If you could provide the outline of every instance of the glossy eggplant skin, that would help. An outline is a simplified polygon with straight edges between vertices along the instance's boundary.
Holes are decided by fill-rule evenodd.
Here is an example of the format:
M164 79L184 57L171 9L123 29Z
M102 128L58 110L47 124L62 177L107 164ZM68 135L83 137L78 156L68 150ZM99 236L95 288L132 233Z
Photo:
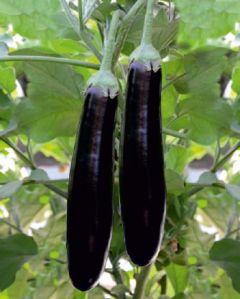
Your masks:
M67 209L67 242L68 264L69 274L74 286L82 291L86 291L95 286L102 271L105 264L111 237L112 223L112 204L113 182L113 154L114 132L115 114L117 107L117 97L113 99L105 96L100 88L94 87L89 87L86 94L82 118L77 138L71 167L69 187L69 195Z
M152 262L158 253L162 237L162 232L165 215L165 204L166 198L165 194L164 163L161 131L160 94L162 73L160 68L157 72L152 71L148 71L144 65L135 61L130 64L124 117L121 149L120 170L120 188L121 210L125 237L126 249L132 261L139 266L144 266Z

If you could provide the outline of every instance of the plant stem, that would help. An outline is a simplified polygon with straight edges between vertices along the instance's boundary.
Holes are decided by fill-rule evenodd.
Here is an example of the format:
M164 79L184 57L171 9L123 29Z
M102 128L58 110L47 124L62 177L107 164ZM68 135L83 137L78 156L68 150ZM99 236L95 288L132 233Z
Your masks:
M124 285L124 282L123 282L121 274L119 268L118 263L118 259L113 260L115 259L113 257L110 252L109 257L112 264L112 274L114 277L116 281L117 285ZM119 299L126 299L126 298L125 294L121 294L120 296L119 294Z
M20 159L28 166L32 169L36 169L36 166L24 155L22 151L17 148L9 139L4 137L0 137L0 141L1 140L11 148L12 148Z
M167 275L164 275L161 279L159 283L161 287L161 295L166 295L167 287Z
M105 287L99 284L98 287L103 290L106 294L110 295L111 297L118 298L118 296L114 294L109 290Z
M47 257L49 258L45 258L45 261L48 262L53 262L53 261L58 263L61 264L67 264L67 262L63 260L59 259L51 258Z
M66 183L70 180L68 179L57 179L43 180L39 180L37 181L24 179L23 181L23 185L36 184L51 184L62 183ZM10 182L6 181L3 181L5 182L0 182L0 185L4 185Z
M146 0L139 0L135 2L135 3L128 12L123 18L121 26L122 27L126 26L130 22L134 19L134 17L138 11L143 5L144 4L146 3Z
M215 172L223 166L221 165L223 165L230 159L234 152L240 148L240 142L237 142L221 159L217 162L213 166L211 169L212 172Z
M117 31L119 24L119 20L121 15L121 11L116 11L113 15L109 31L107 40L105 43L104 50L104 54L101 65L100 70L103 71L108 71L112 69L112 62L114 53L116 36Z
M151 270L152 264L151 264L147 266L142 268L137 280L136 288L133 297L133 299L143 299L144 297L145 290L148 278L149 275Z
M83 67L85 68L89 68L97 70L99 69L99 65L97 64L90 63L81 61L74 59L65 58L48 56L38 56L18 55L10 55L8 56L0 57L0 61L25 61L42 62L57 63L66 64Z
M114 66L115 66L119 56L125 40L129 31L131 28L136 16L136 14L141 7L145 4L146 0L138 0L131 8L128 12L123 18L122 22L121 23L121 27L117 38L116 45L116 49L114 55Z
M219 181L211 184L207 184L193 183L187 183L187 185L195 187L205 188L206 187L215 187L225 189L225 184L223 182Z
M93 44L90 38L90 34L84 30L81 33L81 37L86 45L92 52L98 60L99 61L103 60L102 59L102 56Z
M91 4L89 5L91 5L86 14L84 15L83 16L84 23L86 23L89 19L91 17L92 11L93 13L95 6L96 8L96 4L100 4L100 0L91 0Z
M13 229L20 233L23 233L21 229L14 225L4 219L1 218L0 220L0 224L1 222L7 225Z
M178 132L178 131L173 130L166 128L162 128L162 132L163 134L179 138L184 139L188 139L188 136L186 134Z
M224 238L226 238L232 230L233 227L235 222L238 218L238 209L236 201L235 200L232 206L230 214L228 218L227 225L224 235Z
M143 34L141 44L152 44L152 40L153 22L153 8L155 0L148 0L147 3L147 7L144 24Z
M72 27L72 28L75 32L76 34L80 36L80 34L77 18L75 18L73 14L72 14L68 4L66 1L67 0L60 0L61 2L62 8L63 8L66 15L67 19L69 23Z
M67 200L68 198L68 193L64 191L53 185L47 183L43 183L44 186L48 188L48 189L61 196Z
M235 151L239 149L240 145L240 142L237 142L220 160L212 167L210 171L214 173L222 167L231 157ZM214 185L209 185L199 186L199 185L195 187L187 193L188 198L189 197L193 195L194 195L202 190L206 187L214 186L217 187L224 188L224 185L219 182L217 183L212 184Z
M0 141L1 140L10 147L14 150L17 155L27 166L33 170L37 168L36 167L33 162L32 162L26 157L22 151L17 148L10 140L4 137L0 137ZM63 197L67 199L67 193L55 186L48 183L44 183L42 184L50 190Z
M189 183L186 184L190 185L194 187L187 193L187 197L189 197L193 195L194 195L199 192L205 188L210 187L215 187L223 189L225 189L225 185L223 183L219 182L215 183L214 183L210 185L208 184Z
M237 228L229 232L225 237L225 238L229 238L231 235L236 233L240 231L240 227Z
M83 13L82 4L82 0L78 0L78 6L79 22L79 27L81 33L84 29Z
M189 197L193 196L194 195L204 189L204 187L200 186L202 187L193 187L192 190L189 191L186 196Z
M82 0L78 0L78 5L79 23L79 29L80 35L83 40L88 48L93 52L100 62L102 60L102 56L93 44L89 36L89 33L86 32L86 28L84 22L83 17Z
M68 4L67 4L66 0L61 0L62 6L66 14L67 18L73 29L82 39L87 47L91 50L93 54L97 57L100 62L102 58L102 56L97 49L93 44L89 37L89 35L85 33L85 30L80 31L79 25L77 19L73 16Z
M166 89L177 81L182 78L187 74L185 73L182 74L176 77L172 80L165 84L162 88L162 90L165 90Z

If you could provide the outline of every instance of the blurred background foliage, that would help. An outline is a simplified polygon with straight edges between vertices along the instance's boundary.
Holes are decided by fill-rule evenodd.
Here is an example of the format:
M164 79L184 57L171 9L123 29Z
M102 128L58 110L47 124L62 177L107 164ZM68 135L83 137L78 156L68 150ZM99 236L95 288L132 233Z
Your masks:
M136 1L128 0L108 1L84 0L82 18L85 25L82 31L79 26L77 1L53 0L0 0L0 299L68 299L138 298L134 287L146 284L143 299L206 299L240 299L240 173L240 22L240 2L236 0L194 0L156 1L153 43L161 53L163 74L162 111L168 203L164 241L156 262L147 273L132 264L126 255L119 212L118 183L118 157L121 119L128 64L128 55L138 46L141 39L145 9L144 4L120 26L114 67L121 86L116 135L116 154L113 238L108 263L98 287L87 293L76 291L71 285L67 272L65 242L66 202L69 164L73 150L76 130L80 117L87 80L95 71L102 56L104 37L107 33L112 12L120 7L127 15ZM76 63L76 60L88 63L87 67ZM60 61L54 62L56 56Z

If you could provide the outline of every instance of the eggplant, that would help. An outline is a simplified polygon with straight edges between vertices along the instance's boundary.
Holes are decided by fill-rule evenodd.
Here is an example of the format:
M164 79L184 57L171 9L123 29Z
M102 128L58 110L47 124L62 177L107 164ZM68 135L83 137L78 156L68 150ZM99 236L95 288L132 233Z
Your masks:
M120 188L121 214L123 223L126 247L128 254L133 262L141 267L151 263L156 257L159 251L162 237L165 214L166 190L165 185L163 148L161 132L161 116L160 97L161 81L162 77L161 68L156 71L148 68L145 64L134 60L130 65L128 77L122 138L120 164Z
M107 255L111 237L112 223L112 204L113 182L113 153L114 131L115 115L117 107L117 95L114 99L106 96L101 88L92 86L87 89L82 118L76 142L70 174L69 192L67 208L67 244L68 264L69 274L74 286L82 291L86 291L95 286L104 267Z

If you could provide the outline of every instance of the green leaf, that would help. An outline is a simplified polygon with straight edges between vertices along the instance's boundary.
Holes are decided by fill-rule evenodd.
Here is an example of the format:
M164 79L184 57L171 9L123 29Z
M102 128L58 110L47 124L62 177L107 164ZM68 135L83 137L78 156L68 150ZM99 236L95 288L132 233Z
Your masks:
M189 6L189 0L176 0L176 3L181 16L181 23L179 35L179 41L185 43L193 45L198 46L206 44L208 39L212 38L216 38L224 35L233 30L236 22L239 20L240 14L240 2L237 0L228 0L214 1L202 0L199 6L198 0L193 0Z
M158 15L156 16L153 29L153 43L156 48L160 51L166 49L175 39L176 38L179 25L179 21L177 19L173 20L170 22L165 10L161 9Z
M14 181L9 183L8 183L0 187L0 199L4 199L10 197L20 189L22 185L22 181Z
M0 137L6 136L10 133L14 132L17 128L17 124L14 120L10 122L9 126L5 129L1 131L0 132Z
M76 56L80 54L86 55L86 47L83 46L80 42L76 40L66 39L60 39L52 41L52 49L57 52L55 53L71 56Z
M240 66L238 65L233 69L232 78L232 86L233 90L239 94L240 92Z
M50 279L50 282L46 285L41 285L37 288L36 289L34 294L33 299L44 299L46 298L53 299L57 298L58 299L72 298L74 290L70 283L70 281L56 281L54 284Z
M168 65L177 71L181 69L181 73L187 73L184 77L175 82L174 86L179 93L184 95L176 108L177 115L183 116L170 124L173 129L189 129L189 137L194 141L201 144L208 145L212 144L215 140L227 132L231 133L231 126L233 115L233 108L224 100L220 99L220 88L218 83L220 79L221 74L225 69L227 61L225 55L226 49L212 48L201 49L195 50L183 57L184 65L182 65L182 59L176 59L167 63L166 69Z
M101 3L94 11L92 14L92 18L94 18L99 21L100 19L102 22L106 22L104 21L111 16L112 11L116 10L118 8L118 4L116 3ZM94 1L97 2L99 1ZM92 2L94 2L93 0ZM93 7L94 9L94 6Z
M48 226L40 229L36 232L36 238L40 237L43 243L48 242L48 243L51 247L56 246L56 245L62 238L65 232L66 226L66 213L61 212L63 213L60 213L55 216L50 217L48 221ZM46 209L42 211L45 212Z
M181 194L184 190L184 182L182 177L177 173L172 170L168 169L167 168L165 172L167 187L167 192L172 194L177 195Z
M8 47L6 43L1 41L0 42L0 57L3 56L7 56L8 54Z
M36 170L32 170L30 176L26 179L29 180L33 180L37 182L40 181L45 181L49 180L48 174L42 169L34 169Z
M88 293L79 291L77 290L75 290L73 299L88 299Z
M213 48L212 47L205 49L199 49L192 52L184 56L184 61L186 76L177 82L183 82L186 84L188 92L194 95L194 98L205 101L211 101L215 99L219 96L219 87L218 82L220 78L222 72L226 66L227 60L225 56L226 52L226 49L218 48Z
M212 102L208 102L198 101L197 98L190 98L190 99L182 101L180 105L179 104L180 114L184 113L188 114L190 121L189 125L190 133L190 138L194 141L201 144L208 145L213 143L221 133L222 136L226 132L230 131L230 127L232 118L232 112L231 107L227 103L222 100L217 100Z
M232 286L231 280L227 277L229 276L224 275L218 282L221 287L220 292L220 298L223 299L240 299L240 294L235 291Z
M11 102L9 98L0 88L0 122L4 121L5 122L9 123L10 120L12 115L12 111L13 105L12 100Z
M188 149L185 148L181 146L176 146L174 145L173 147L172 145L166 154L166 165L168 169L171 169L179 173L182 173L187 163L188 157L189 159L189 154Z
M240 200L240 186L228 184L225 184L225 187L227 191L234 199L239 200Z
M15 132L17 128L17 124L14 120L12 121L11 121L7 128L1 131L0 132L0 137L6 136L5 137L9 135L9 134L14 132L14 130Z
M187 267L172 263L170 265L166 267L166 271L169 278L174 289L176 294L184 291L187 285L188 281L188 276L189 276Z
M174 40L177 34L178 26L178 20L174 20L170 23L166 14L167 11L161 10L157 15L154 20L153 29L153 45L160 51L166 49ZM135 16L135 19L129 31L123 51L124 53L128 55L139 45L141 40L144 20L145 14L145 10L143 10Z
M111 291L112 293L117 295L119 297L129 291L127 287L126 286L122 284L118 284L117 286L113 287Z
M44 0L39 1L31 0L22 1L14 0L8 0L7 2L4 0L0 0L0 18L1 24L5 24L11 23L16 31L23 36L31 39L35 39L39 40L48 45L50 41L61 37L62 36L67 36L69 35L76 38L76 36L72 30L70 25L65 15L62 10L60 5L60 1L56 0L50 0L52 1Z
M22 299L26 293L28 286L28 284L27 280L29 276L29 274L26 270L22 268L21 270L17 272L15 281L7 290L7 292L10 298L18 299Z
M15 88L16 87L15 82L16 78L15 77L15 69L11 67L4 68L0 67L0 86L4 89L9 93L11 93Z
M39 64L29 63L25 64L25 71L31 83L28 85L28 95L29 99L25 99L17 106L15 114L21 132L29 133L29 134L36 142L44 142L52 139L58 136L71 136L76 132L76 128L80 118L80 114L82 90L81 88L83 80L81 75L77 74L69 67L64 65L44 63Z
M83 8L83 17L85 21L89 19L91 16L91 15L96 8L99 3L99 1L97 0L83 0L82 6Z
M229 239L222 239L221 241L215 242L209 253L210 255L210 259L212 260L219 266L225 270L232 280L233 287L240 293L240 285L239 281L240 273L240 241Z
M199 184L208 185L210 186L211 185L218 182L218 180L215 173L209 172L204 172L204 174L203 172L199 178L198 182Z
M33 256L37 254L37 246L33 238L23 234L17 234L4 238L0 238L0 257L1 255L0 264L0 274L1 278L0 283L0 291L2 291L8 287L15 281L16 273L22 266L25 263Z

